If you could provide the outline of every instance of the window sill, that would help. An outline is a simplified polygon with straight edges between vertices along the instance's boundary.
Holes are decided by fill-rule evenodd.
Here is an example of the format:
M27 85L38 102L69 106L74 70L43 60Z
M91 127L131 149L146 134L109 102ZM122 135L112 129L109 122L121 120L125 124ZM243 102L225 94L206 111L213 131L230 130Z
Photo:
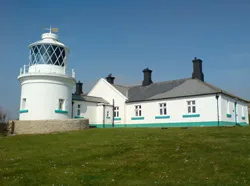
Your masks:
M200 117L200 114L187 114L182 116L184 118Z
M114 117L115 122L116 121L121 120L121 118L119 117Z
M28 113L28 110L20 110L19 113Z
M73 118L85 118L82 116L76 116Z
M167 115L163 115L161 116L155 116L155 119L167 119L171 117Z
M55 110L55 113L65 113L65 114L69 112L65 110Z
M106 117L106 119L110 119L110 117Z
M131 120L144 120L144 117L132 117Z
M228 117L226 118L231 118L232 115L230 114L225 115Z
M245 120L246 118L247 117L242 117L242 120Z

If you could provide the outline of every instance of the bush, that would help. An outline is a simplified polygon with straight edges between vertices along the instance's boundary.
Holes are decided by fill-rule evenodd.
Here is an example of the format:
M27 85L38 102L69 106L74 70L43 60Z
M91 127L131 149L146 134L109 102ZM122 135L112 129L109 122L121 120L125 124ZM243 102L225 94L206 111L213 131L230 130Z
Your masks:
M2 123L6 123L7 115L3 110L3 109L0 108L0 125Z

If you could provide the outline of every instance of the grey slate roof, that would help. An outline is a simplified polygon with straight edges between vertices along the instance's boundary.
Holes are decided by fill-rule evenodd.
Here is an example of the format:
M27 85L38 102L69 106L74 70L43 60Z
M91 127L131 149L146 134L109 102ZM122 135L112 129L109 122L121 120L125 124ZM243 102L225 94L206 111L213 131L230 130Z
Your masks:
M174 98L178 97L195 96L207 94L211 94L220 93L225 94L232 97L235 97L243 101L248 102L250 102L249 101L229 93L214 86L202 81L198 79L187 78L185 79L181 79L169 81L153 83L151 85L147 86L142 86L142 85L126 87L121 85L118 85L114 84L113 86L125 96L128 98L127 102L148 101L157 99Z
M114 84L113 86L125 96L127 97L127 92L128 94L129 87L127 87L120 85Z
M80 101L93 102L98 103L102 103L109 104L107 101L102 98L98 97L89 96L85 95L82 95L72 94L72 100Z

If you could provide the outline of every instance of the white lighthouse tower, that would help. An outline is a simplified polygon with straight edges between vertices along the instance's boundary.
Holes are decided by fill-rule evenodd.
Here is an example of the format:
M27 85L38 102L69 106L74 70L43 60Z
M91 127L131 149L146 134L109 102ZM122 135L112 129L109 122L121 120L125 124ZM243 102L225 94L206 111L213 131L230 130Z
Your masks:
M17 77L21 84L21 92L20 109L19 120L42 120L63 119L67 119L71 118L72 104L72 89L76 82L74 70L72 70L71 76L68 72L68 60L69 48L59 41L58 37L54 32L57 30L49 28L49 33L42 34L42 40L36 42L29 45L30 53L30 60L29 65L25 65L20 70L20 75Z

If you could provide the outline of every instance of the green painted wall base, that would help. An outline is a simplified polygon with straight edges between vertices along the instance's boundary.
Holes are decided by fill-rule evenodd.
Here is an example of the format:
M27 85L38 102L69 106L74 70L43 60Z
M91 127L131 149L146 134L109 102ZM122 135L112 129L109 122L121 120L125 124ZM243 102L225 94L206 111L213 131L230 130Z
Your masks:
M81 116L80 116L76 116L73 118L85 118Z
M18 112L23 113L28 113L28 110L21 110Z
M213 127L218 126L218 122L216 121L210 121L208 122L191 122L173 123L152 123L134 124L114 124L114 128L150 128L169 127ZM103 126L103 124L90 124L90 126L93 126L98 128L112 128L112 124L105 124L104 127ZM233 122L220 121L219 126L235 126L237 125ZM247 126L249 125L245 122L243 122L238 124L241 126Z
M55 113L61 113L65 114L69 112L65 110L55 110Z

